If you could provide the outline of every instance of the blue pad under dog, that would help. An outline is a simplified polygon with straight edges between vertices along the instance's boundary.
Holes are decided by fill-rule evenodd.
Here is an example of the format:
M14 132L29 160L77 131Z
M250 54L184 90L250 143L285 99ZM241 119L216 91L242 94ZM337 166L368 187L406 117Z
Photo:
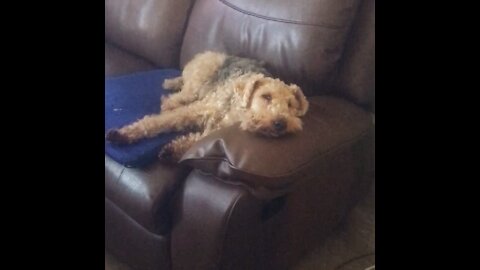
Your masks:
M137 73L123 76L107 78L105 80L105 133L112 128L119 128L142 118L147 115L160 113L160 104L161 96L168 93L162 88L162 84L165 79L180 76L181 72L177 70L169 69L163 69ZM158 153L163 146L171 141L179 133L169 133L167 134L162 134L154 138L144 139L136 143L128 145L116 145L106 141L105 144L105 153L116 161L126 166L133 167L143 166L157 159Z

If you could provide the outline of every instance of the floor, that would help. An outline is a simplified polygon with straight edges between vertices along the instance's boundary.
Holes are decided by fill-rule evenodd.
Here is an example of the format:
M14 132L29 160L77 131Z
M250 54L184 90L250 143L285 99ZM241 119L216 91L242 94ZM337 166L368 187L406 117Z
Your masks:
M293 270L375 270L375 186L373 185L369 193L351 212L344 222L340 225L324 243L322 246L315 250L298 264ZM105 270L132 270L131 268L119 262L105 251Z

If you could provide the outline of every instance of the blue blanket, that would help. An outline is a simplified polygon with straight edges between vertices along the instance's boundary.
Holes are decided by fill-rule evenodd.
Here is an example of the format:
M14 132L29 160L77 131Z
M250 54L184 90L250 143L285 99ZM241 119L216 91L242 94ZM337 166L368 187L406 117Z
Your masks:
M118 128L142 118L146 115L159 113L161 96L166 93L162 86L164 79L176 77L181 75L181 71L170 69L163 69L137 73L123 76L106 78L105 83L105 132L112 128ZM158 153L162 147L178 135L178 133L169 133L167 134L162 134L154 138L144 139L136 143L128 145L114 145L107 141L105 143L105 153L117 162L129 167L137 167L146 165L157 159Z

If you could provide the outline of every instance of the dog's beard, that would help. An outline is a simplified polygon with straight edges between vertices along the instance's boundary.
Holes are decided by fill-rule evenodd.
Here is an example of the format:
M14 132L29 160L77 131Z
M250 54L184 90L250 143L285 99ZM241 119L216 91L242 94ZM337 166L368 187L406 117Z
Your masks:
M255 131L255 132L262 135L267 137L271 137L276 138L284 135L288 132L284 131L281 131L281 132L274 130L270 128L261 128Z

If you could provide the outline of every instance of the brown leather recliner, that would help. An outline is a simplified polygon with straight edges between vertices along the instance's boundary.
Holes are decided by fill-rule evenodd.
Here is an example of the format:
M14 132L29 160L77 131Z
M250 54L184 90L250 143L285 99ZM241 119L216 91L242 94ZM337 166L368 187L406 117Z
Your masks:
M304 129L301 133L276 140L270 140L241 131L236 125L211 134L193 146L184 156L177 167L156 163L144 168L127 168L105 156L105 247L119 259L138 269L287 269L323 239L364 192L374 178L374 129L371 114L374 110L374 0L300 0L296 1L234 0L105 0L105 76L111 76L159 68L182 68L194 54L208 49L264 60L272 73L285 81L297 83L309 97L310 108L304 120Z

